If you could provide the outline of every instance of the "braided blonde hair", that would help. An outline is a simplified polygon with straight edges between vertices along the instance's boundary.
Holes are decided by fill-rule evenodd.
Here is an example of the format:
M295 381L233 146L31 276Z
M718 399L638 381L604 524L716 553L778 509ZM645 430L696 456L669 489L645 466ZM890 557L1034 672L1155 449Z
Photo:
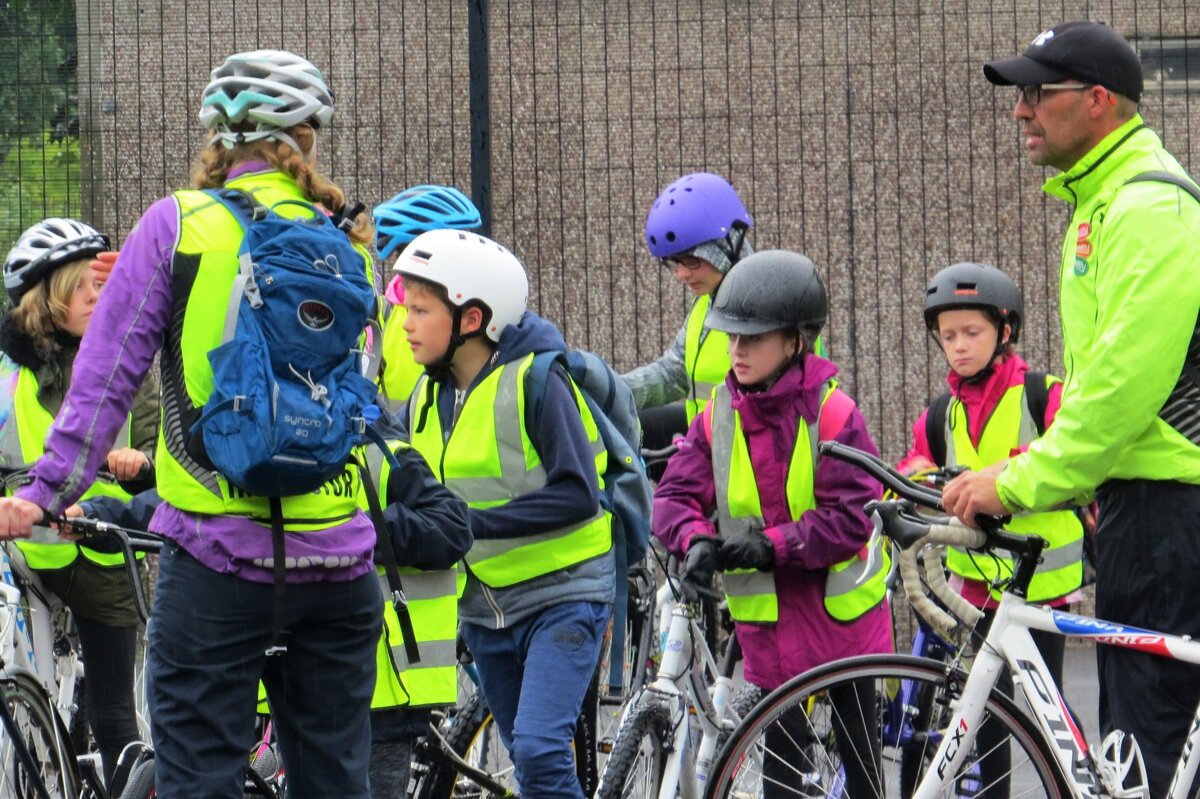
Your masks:
M229 172L236 164L253 160L265 160L270 166L291 176L299 185L305 197L311 202L318 203L328 210L335 213L343 209L345 202L344 192L336 185L318 173L306 154L311 153L315 140L315 132L309 124L300 124L286 131L304 152L298 152L286 142L265 139L228 148L220 141L214 138L202 150L192 174L192 187L198 189L218 188L224 185ZM374 240L374 227L369 214L359 213L349 234L351 241L370 247Z

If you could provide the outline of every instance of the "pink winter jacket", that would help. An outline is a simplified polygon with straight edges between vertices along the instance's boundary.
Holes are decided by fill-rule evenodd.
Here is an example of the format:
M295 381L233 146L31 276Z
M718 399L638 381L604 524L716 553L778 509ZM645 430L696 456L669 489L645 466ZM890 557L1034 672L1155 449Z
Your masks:
M730 373L726 379L748 443L768 536L774 545L779 621L774 624L736 623L737 635L744 652L746 681L768 690L808 669L839 658L892 651L891 618L886 601L851 623L840 623L824 610L824 585L828 567L862 552L872 530L862 506L880 495L880 486L860 469L829 458L819 460L814 479L815 508L792 520L785 496L786 475L801 417L806 426L814 420L821 403L822 386L838 372L831 362L810 354L801 368L789 369L769 391L745 394ZM653 527L656 535L673 555L681 558L693 536L717 534L711 518L716 508L712 455L701 414L692 424L676 455L672 457L655 493ZM877 452L858 409L854 407L834 440L873 453Z

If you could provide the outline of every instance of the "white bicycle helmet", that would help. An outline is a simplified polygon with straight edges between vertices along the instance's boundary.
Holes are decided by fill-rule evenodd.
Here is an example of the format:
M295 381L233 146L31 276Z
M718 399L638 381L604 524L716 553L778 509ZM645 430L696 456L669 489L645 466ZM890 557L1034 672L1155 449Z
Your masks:
M211 78L202 95L199 119L206 129L212 130L227 147L263 139L274 139L284 141L299 151L294 141L283 130L302 123L308 123L317 128L329 123L333 109L333 95L319 69L306 59L287 51L258 50L231 55L211 73ZM256 127L249 131L247 122Z
M461 309L475 303L491 311L484 334L497 343L505 326L518 324L527 307L528 293L528 279L523 265L508 249L488 238L478 234L448 229L425 232L407 245L400 255L393 271L404 276L410 276L445 287L451 304Z
M111 249L109 239L87 224L67 218L48 218L34 225L24 231L8 254L3 267L4 285L13 303L17 303L26 291L61 266L80 259L89 258Z

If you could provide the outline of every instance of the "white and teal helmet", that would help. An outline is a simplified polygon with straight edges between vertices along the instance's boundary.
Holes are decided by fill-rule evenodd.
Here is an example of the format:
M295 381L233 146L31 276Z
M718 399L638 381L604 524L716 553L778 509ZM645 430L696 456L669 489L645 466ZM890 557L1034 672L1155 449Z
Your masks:
M201 123L228 147L263 139L274 139L286 142L299 152L297 144L283 131L305 122L317 128L329 123L333 110L333 96L320 70L307 60L290 52L277 50L258 50L231 55L211 73L211 79L203 92L199 116Z

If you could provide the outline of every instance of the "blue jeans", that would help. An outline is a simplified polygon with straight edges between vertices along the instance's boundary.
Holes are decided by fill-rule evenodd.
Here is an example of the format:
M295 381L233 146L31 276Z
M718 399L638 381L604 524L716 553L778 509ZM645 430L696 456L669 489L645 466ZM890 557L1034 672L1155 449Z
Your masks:
M607 603L570 602L553 606L507 629L491 630L464 622L461 631L477 663L483 693L515 765L515 774L523 799L566 798L584 799L574 764L572 741L583 698L595 670L611 608Z
M240 799L243 795L243 773L253 735L258 679L262 678L270 697L274 725L288 777L288 795L293 799L340 797L368 799L369 708L375 681L375 651L382 626L380 593L374 572L352 581L287 585L284 654L266 656L272 637L273 587L209 570L173 543L166 543L161 554L156 598L148 633L148 695L156 760L157 795L162 799Z

